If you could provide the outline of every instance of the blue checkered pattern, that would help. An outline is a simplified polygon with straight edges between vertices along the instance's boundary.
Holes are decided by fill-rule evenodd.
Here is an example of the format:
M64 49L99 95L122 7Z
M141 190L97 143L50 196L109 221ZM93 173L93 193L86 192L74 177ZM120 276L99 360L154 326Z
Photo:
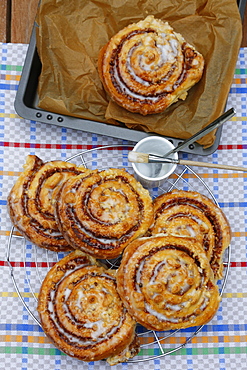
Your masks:
M90 152L84 156L92 168L118 166L131 169L127 159L128 148L122 145L132 146L131 142L44 124L39 122L26 120L16 115L13 105L25 56L27 45L13 44L0 44L0 207L1 269L0 331L2 340L0 346L1 368L28 370L44 368L51 370L94 370L108 368L104 361L86 364L64 355L53 346L45 336L36 319L36 296L41 282L52 263L63 255L56 256L51 252L36 249L33 245L15 237L11 240L10 257L14 269L10 271L6 256L11 225L6 208L8 192L22 169L27 154L36 154L44 160L59 159L65 160L83 150L94 148L104 145L115 145L117 149ZM247 350L246 340L247 324L247 297L246 288L247 256L247 178L245 173L197 168L193 168L210 190L230 221L233 234L231 249L231 262L228 279L223 293L220 308L211 322L203 327L194 338L185 345L180 345L195 332L195 327L183 330L174 335L163 344L165 351L181 346L179 350L164 357L152 359L146 362L122 364L115 366L116 369L137 370L143 368L158 370L162 369L209 370L245 370ZM237 113L235 117L224 125L218 150L206 158L184 154L184 158L236 165L247 166L246 96L247 49L241 49L226 108L234 107ZM202 182L186 172L186 183L182 179L179 186L185 189L191 188L208 194L207 190ZM159 353L158 345L150 345L143 349L144 357L154 356ZM15 282L23 301L19 299L13 282ZM159 189L155 189L151 192L154 197L159 194ZM167 190L172 185L172 181L163 187Z

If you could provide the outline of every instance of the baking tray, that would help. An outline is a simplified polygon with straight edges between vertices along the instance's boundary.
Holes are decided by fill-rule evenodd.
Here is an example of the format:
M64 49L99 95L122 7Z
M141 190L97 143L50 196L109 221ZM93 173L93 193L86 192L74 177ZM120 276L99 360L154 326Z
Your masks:
M124 124L117 126L101 122L68 116L43 110L38 107L38 97L37 93L38 81L41 70L41 65L36 46L36 24L34 24L29 45L24 63L21 77L14 104L15 109L19 116L23 118L40 122L78 130L122 139L129 140L133 142L137 142L145 137L158 134L150 132L148 133L134 129L127 128ZM183 149L183 152L201 155L210 155L218 148L222 130L222 126L216 130L216 137L213 145L208 148L204 148L199 143L194 143ZM242 1L237 1L242 19L244 14L246 0ZM176 146L184 140L166 136L164 136Z

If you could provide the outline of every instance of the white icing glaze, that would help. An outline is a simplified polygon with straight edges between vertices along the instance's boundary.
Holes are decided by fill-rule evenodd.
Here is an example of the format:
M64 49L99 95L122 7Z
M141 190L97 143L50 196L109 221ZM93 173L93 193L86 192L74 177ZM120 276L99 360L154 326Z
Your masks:
M146 34L141 37L140 44L136 45L130 49L125 62L120 59L119 63L125 63L129 74L134 81L143 86L147 87L153 84L143 79L135 73L132 67L131 62L131 58L135 50L138 50L139 47L143 46L148 53L152 54L153 49L156 56L159 55L159 58L154 58L154 62L150 62L150 60L143 54L138 56L138 62L141 69L146 72L152 72L161 68L166 64L171 65L175 63L178 55L178 41L175 39L177 38L169 37L162 32L161 36L157 37L156 46L154 51L154 38L153 40L154 35L146 35ZM160 97L150 96L144 96L135 92L131 91L128 86L128 82L126 81L123 82L118 73L117 64L115 60L114 71L114 77L118 85L123 92L133 98L143 100L147 100L157 102ZM166 91L170 91L173 89L173 85L167 81ZM166 76L162 76L161 80L166 80Z
M179 319L177 318L168 317L164 314L162 314L153 309L146 303L145 304L145 308L149 314L150 313L153 317L154 316L159 319L157 320L163 321L167 321L175 323L178 323L179 321Z
M123 92L129 96L136 99L142 100L146 100L146 99L150 100L154 102L158 101L159 97L152 97L152 96L147 98L147 97L140 95L131 91L128 87L128 86L123 83L119 77L116 65L115 63L114 68L114 77L118 85Z
M163 64L168 63L170 64L175 62L178 53L177 49L178 45L177 41L175 39L171 39L170 38L169 43L161 44L157 44L157 47L161 54L161 63Z
M141 276L143 268L145 261L144 259L139 265L136 275L136 286L137 292L141 292L140 286L141 280Z
M178 294L182 296L188 292L186 297L186 301L182 301L180 304L174 303L174 304L166 302L164 297L164 307L160 313L154 308L151 307L145 300L145 296L143 297L146 311L150 314L155 317L160 321L168 321L174 323L179 323L181 320L181 318L177 318L172 316L172 311L175 312L183 311L183 309L190 306L191 302L193 302L193 297L198 293L194 288L189 292L191 285L186 282L186 280L181 283L181 288ZM143 294L142 288L142 272L144 268L145 262L144 258L139 264L136 274L136 288L137 292ZM161 269L165 266L170 266L166 259L159 262L154 268L152 276L148 285L155 285L157 282L157 277ZM205 290L203 294L200 298L196 305L201 312L208 306L209 299ZM166 277L167 278L163 277L162 283L167 286L168 291L170 291L169 284L171 284L170 279L169 273ZM176 283L176 274L180 280L181 278L179 271L171 270L172 278L175 279L175 285ZM181 269L188 269L185 263L181 259L180 261ZM193 279L193 271L189 270L187 275L189 279ZM155 298L160 294L154 291L152 297L155 302ZM200 283L202 287L204 282L204 277L202 275L201 277ZM166 313L166 309L167 310L171 311L171 314ZM201 268L198 268L199 272L203 272ZM193 315L189 320L194 320Z
M154 270L153 273L152 278L151 276L150 284L155 283L155 281L157 277L157 275L159 271L162 266L166 265L166 261L162 261L156 265ZM166 283L165 280L164 283Z
M189 233L191 237L196 237L196 233L194 229L192 229L194 228L189 225L186 225L186 228Z
M80 309L82 308L81 306L81 302L82 300L85 296L84 292L81 290L79 290L77 294L77 296L76 307Z
M91 333L92 339L95 340L99 337L100 337L105 333L106 329L104 326L104 321L101 319L94 322L88 322L84 324L84 327L87 328L93 329ZM95 327L97 327L97 328L95 331Z
M70 294L71 294L71 289L67 288L65 291L65 294L64 297L66 301L68 299Z
M75 343L80 346L88 346L97 344L114 335L122 325L124 319L124 315L121 316L119 322L111 322L111 328L109 331L108 325L104 325L104 314L99 320L95 321L86 321L84 324L80 323L81 329L81 337L70 333L66 330L58 323L56 319L55 306L55 290L50 290L50 299L48 302L48 308L50 315L50 319L54 324L58 333L67 338L67 340L71 342L71 344ZM64 293L63 310L65 313L65 317L67 317L69 321L74 322L73 316L68 308L66 300L68 299L71 293L71 289L67 288ZM85 297L85 293L80 289L77 293L78 298L75 304L78 308L81 308L81 300ZM83 337L83 331L82 326L88 331L90 328L91 338L93 339L85 340ZM65 277L72 273L81 267L76 266L78 267L73 270L66 271L63 277L56 285L57 286L62 282ZM107 278L115 281L114 277L107 274L103 273L99 276L103 277L107 277ZM106 288L102 288L104 292L110 294ZM118 338L114 339L113 337L113 342L117 342ZM106 315L106 320L110 320L109 319Z

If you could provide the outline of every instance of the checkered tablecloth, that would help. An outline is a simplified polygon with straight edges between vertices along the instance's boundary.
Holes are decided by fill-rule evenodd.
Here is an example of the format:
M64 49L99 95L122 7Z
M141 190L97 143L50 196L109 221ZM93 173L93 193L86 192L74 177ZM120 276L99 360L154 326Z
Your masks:
M71 358L63 354L53 346L45 336L36 319L36 298L40 282L48 269L53 257L45 251L34 252L33 246L19 238L9 238L11 226L6 207L8 194L22 168L27 154L36 154L45 161L53 159L65 159L81 151L104 145L132 145L133 143L121 140L45 124L20 118L16 113L13 105L28 45L16 44L0 44L0 217L1 221L0 278L1 283L0 294L0 369L17 370L33 370L37 369L58 370L88 370L110 368L104 361L85 363ZM220 308L213 320L207 325L183 347L170 355L143 362L116 365L115 369L152 369L215 370L246 369L247 343L247 216L247 174L242 172L215 170L208 170L200 168L195 171L205 182L229 219L233 233L229 273L223 293ZM241 48L227 105L236 109L236 116L224 125L218 150L205 159L193 155L193 159L227 164L247 166L247 119L246 115L247 87L246 83L247 65L247 50ZM97 167L99 161L107 166L128 166L125 147L119 150L111 150L110 155L100 159L97 151L90 153L92 166ZM184 339L194 333L191 328L167 339L167 348L177 347L184 343ZM158 346L154 345L142 351L146 357L155 355ZM183 154L184 158L192 159L192 154ZM195 176L187 174L191 182L195 181ZM11 269L6 258L7 254L11 261Z

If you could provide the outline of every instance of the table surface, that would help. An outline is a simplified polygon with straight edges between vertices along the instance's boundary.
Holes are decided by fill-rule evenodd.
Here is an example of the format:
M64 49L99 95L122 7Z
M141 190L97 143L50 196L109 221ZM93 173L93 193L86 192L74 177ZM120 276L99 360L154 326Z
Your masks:
M109 368L104 361L84 363L63 354L52 345L44 334L37 321L36 306L36 299L41 280L56 256L43 250L37 250L23 239L16 237L10 238L11 224L7 210L7 195L22 169L27 154L35 154L45 161L53 159L64 160L82 151L105 145L117 146L117 149L106 149L103 156L96 151L90 152L88 157L92 166L121 166L128 167L125 145L131 146L133 143L121 140L27 120L18 116L14 109L14 101L28 45L19 43L0 43L0 202L0 237L1 241L0 260L1 297L0 304L0 368L12 370L37 370L42 368L50 370L88 370ZM117 369L139 370L144 366L148 369L154 369L221 370L246 370L247 340L247 224L247 174L243 172L228 171L198 168L192 168L200 178L190 171L186 172L180 186L192 188L207 194L211 192L229 220L232 228L233 236L231 246L227 251L225 259L230 255L229 272L223 292L220 307L215 317L184 346L183 342L190 338L196 328L183 330L164 341L163 347L166 351L183 345L178 351L160 358L153 358L146 362L122 364L113 367ZM224 125L218 150L205 158L183 153L184 158L234 165L247 166L247 86L247 48L241 48L226 108L234 107L237 115ZM144 349L143 354L145 358L158 354L158 346L154 344ZM153 196L158 195L154 189Z

